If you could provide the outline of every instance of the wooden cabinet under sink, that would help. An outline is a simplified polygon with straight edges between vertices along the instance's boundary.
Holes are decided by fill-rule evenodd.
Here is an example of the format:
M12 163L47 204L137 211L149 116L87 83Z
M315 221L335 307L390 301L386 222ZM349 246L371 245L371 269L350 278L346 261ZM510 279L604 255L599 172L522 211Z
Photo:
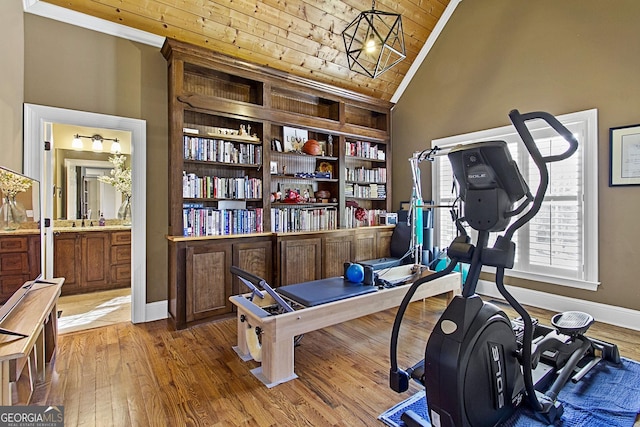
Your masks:
M130 230L106 231L85 231L54 233L54 277L65 277L65 283L62 289L62 295L69 295L131 286L131 243Z

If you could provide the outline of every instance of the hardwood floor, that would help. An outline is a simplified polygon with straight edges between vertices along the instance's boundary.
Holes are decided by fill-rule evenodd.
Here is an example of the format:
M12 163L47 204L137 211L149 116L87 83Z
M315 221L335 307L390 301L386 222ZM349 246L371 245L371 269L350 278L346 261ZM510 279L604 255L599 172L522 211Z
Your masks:
M32 403L42 405L64 405L66 426L369 426L382 425L377 416L421 388L412 382L409 392L398 395L388 387L389 354L389 334L397 309L393 309L306 334L295 351L297 379L268 389L248 371L258 363L242 361L231 348L236 342L235 319L200 325L181 331L170 330L165 320L138 325L123 323L92 330L66 334L59 337L59 346L51 379L36 389ZM412 304L408 309L400 336L399 366L407 367L422 358L428 334L444 308L444 299L439 297ZM617 343L623 356L640 360L640 336L638 332L596 323L589 335ZM531 314L547 324L552 313L531 309Z

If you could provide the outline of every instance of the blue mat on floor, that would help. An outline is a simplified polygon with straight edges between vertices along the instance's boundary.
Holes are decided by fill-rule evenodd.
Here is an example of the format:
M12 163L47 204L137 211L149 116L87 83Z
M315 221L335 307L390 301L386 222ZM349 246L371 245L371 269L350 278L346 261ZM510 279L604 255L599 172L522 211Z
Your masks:
M623 358L621 367L607 362L602 362L592 369L581 381L576 384L569 382L562 390L558 397L564 406L564 413L560 421L556 422L555 426L570 427L631 427L640 411L640 363ZM396 405L378 417L390 427L402 427L406 425L399 418L406 410L412 410L428 420L425 392L423 390L406 400ZM507 427L545 427L546 425L535 418L533 414L524 404L511 418L503 424Z

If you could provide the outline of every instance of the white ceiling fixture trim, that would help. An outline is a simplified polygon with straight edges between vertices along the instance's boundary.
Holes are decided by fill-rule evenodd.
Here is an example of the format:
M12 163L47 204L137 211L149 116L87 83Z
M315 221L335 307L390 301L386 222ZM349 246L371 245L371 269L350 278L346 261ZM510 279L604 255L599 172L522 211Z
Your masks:
M433 30L430 34L418 55L412 64L407 73L391 98L391 103L397 103L406 89L419 68L420 67L442 31L458 5L463 0L451 0Z
M165 37L160 36L144 31L136 29L68 9L38 0L23 0L23 8L25 12L77 26L133 41L160 48L164 44Z

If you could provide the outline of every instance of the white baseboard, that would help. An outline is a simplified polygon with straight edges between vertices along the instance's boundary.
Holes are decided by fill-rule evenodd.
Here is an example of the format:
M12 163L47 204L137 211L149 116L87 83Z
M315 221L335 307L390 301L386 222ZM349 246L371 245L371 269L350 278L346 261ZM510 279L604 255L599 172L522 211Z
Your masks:
M588 313L594 317L596 321L635 330L640 330L640 311L583 300L517 287L509 286L505 286L507 289L520 303L549 310L558 312L569 311L582 311ZM478 281L477 293L495 298L503 299L502 295L498 291L494 283L483 280Z
M149 303L145 304L145 318L144 322L150 322L158 320L165 319L168 317L168 300Z

